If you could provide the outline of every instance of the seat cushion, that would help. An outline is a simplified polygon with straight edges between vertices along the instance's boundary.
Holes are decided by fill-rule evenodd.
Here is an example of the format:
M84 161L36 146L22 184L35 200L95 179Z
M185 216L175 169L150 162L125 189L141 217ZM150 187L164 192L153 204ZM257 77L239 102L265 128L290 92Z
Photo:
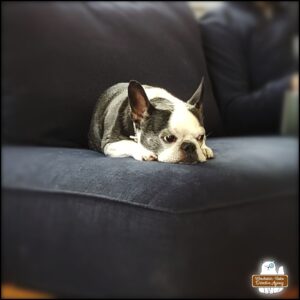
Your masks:
M3 228L4 249L3 253L4 277L13 281L60 294L90 297L216 297L259 296L250 285L251 275L259 271L259 263L266 257L272 257L288 267L291 283L297 279L297 199L298 195L297 180L298 165L297 140L292 138L261 137L257 138L216 138L208 140L207 144L215 151L215 159L196 165L185 165L135 161L131 158L108 158L99 153L83 149L39 147L16 147L8 146L2 148Z
M216 104L212 93L204 59L199 29L192 13L186 3L148 2L75 2L61 2L33 3L9 2L3 3L3 34L2 63L3 86L2 95L3 139L7 142L40 145L82 147L87 147L88 130L94 106L100 95L106 89L119 82L128 82L134 78L144 84L162 87L185 101L191 97L204 75L206 82L204 109L206 130L217 135L222 128Z
M20 147L8 146L3 148L3 183L5 188L16 189L22 189L55 193L81 194L90 197L112 201L116 201L162 211L179 213L202 210L254 201L259 201L274 196L295 193L291 186L295 182L297 169L296 161L297 157L296 139L265 137L261 138L230 138L210 139L207 144L214 149L216 158L205 163L196 165L169 164L157 162L138 162L131 158L109 158L100 153L89 150L81 149L38 147Z

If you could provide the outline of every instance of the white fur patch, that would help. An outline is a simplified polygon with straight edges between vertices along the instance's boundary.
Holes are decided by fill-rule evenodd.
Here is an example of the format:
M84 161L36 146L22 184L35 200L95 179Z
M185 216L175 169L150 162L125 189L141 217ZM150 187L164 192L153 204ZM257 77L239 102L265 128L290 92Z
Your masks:
M198 135L206 133L204 129L200 124L198 120L187 108L185 104L180 104L182 105L177 105L176 104L175 109L170 118L169 123L169 127L172 132L177 136L185 138L189 140L189 139L193 138L197 138Z
M120 140L120 141L107 144L104 149L104 154L113 157L126 157L131 156L137 160L156 160L157 156L152 152L144 147L144 146L133 141L125 140Z
M154 87L150 87L144 86L145 91L149 100L157 97L166 99L170 101L174 106L174 110L170 117L169 124L169 129L171 133L175 135L177 139L174 144L166 145L166 147L163 151L158 154L158 161L169 162L177 162L182 160L184 156L180 147L183 141L188 141L193 143L196 145L196 149L198 160L202 162L206 161L206 158L201 148L200 144L197 140L197 136L205 134L205 130L200 124L198 120L189 110L187 104L174 96L165 90L160 88Z
M179 99L174 96L162 88L152 87L143 86L149 100L159 97L169 100L174 106L174 111L172 114L169 122L170 128L174 130L174 134L178 133L180 135L191 134L196 136L205 133L204 128L200 126L199 122L195 116L188 110L186 103Z

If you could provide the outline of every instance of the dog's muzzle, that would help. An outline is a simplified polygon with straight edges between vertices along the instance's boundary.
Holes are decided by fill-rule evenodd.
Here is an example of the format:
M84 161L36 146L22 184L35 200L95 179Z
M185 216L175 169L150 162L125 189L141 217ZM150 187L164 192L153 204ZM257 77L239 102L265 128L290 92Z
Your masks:
M193 164L198 163L198 157L196 151L196 146L194 143L190 142L183 142L180 147L184 154L184 159L178 163L189 164Z

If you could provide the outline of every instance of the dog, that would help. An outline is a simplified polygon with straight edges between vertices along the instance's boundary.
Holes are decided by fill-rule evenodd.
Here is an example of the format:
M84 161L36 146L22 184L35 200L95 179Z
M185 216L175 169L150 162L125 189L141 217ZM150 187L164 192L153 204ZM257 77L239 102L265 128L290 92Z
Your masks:
M186 103L161 88L144 85L133 79L128 83L118 83L107 89L100 97L96 104L92 117L88 136L90 149L98 151L112 157L132 157L137 160L151 161L156 160L160 162L175 163L192 163L204 162L214 156L212 149L205 145L206 137L203 121L203 100L204 78L202 78L201 83L191 98Z

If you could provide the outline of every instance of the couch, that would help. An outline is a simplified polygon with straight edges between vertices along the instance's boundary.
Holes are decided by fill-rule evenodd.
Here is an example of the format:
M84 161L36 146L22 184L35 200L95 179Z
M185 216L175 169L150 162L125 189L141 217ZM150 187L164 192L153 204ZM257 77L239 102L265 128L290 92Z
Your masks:
M187 4L182 2L12 2L2 2L2 153L2 280L64 297L118 298L123 297L165 298L174 297L259 297L257 290L251 287L251 276L260 272L261 262L271 259L284 266L288 273L290 287L298 283L298 185L298 139L286 136L251 136L229 137L224 131L206 68L199 28ZM112 84L135 79L145 84L163 87L184 101L190 98L203 76L206 82L204 106L205 126L209 136L206 143L215 151L215 158L202 164L190 165L135 161L131 158L110 158L88 149L88 131L93 108L100 94Z

